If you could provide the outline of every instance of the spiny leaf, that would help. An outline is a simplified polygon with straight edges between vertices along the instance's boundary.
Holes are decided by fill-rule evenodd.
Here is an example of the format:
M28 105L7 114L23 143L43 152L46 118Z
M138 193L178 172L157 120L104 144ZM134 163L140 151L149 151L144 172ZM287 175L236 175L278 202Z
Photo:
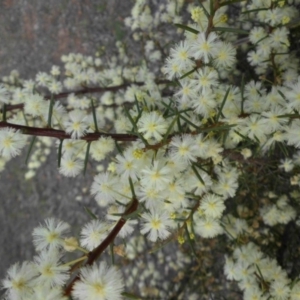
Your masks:
M202 9L208 20L210 17L210 15L204 6L201 0L198 0L198 2Z
M111 260L113 266L115 263L114 252L114 248L113 250L114 244L112 243L114 242L110 243L110 246Z
M91 100L91 104L93 119L96 133L97 132L99 132L98 126L97 123L97 121L95 108L92 97L90 100Z
M83 172L85 176L88 160L89 154L91 143L92 142L88 142L87 144L87 148L84 162L84 168Z
M170 133L172 129L175 124L175 123L179 117L179 115L177 115L173 120L169 126L166 133L165 134L163 140L163 144L165 144Z
M129 299L141 300L142 298L133 294L125 292L122 292L122 296L123 296Z
M2 118L3 122L6 122L6 108L7 108L6 104L3 104L2 114Z
M254 9L241 12L241 14L245 14L249 13L262 11L269 10L269 8L256 8L258 9Z
M198 257L195 250L192 240L191 240L187 225L186 222L184 226L185 230L188 240L188 242L196 259L198 260Z
M233 4L235 3L247 1L245 0L233 0L229 1L225 1L221 3L220 2L220 7Z
M177 23L173 24L179 28L184 29L182 30L188 31L192 33L197 34L199 33L199 31L188 26L181 24Z
M60 168L61 163L62 151L63 141L65 140L61 139L60 142L58 150L58 168Z
M210 0L209 2L210 4L210 16L214 16L214 0Z
M133 198L136 198L135 191L134 192L134 187L131 177L129 177L129 179L130 187Z
M140 213L140 209L137 209L136 211L127 215L123 215L122 213L122 218L127 219L125 220L131 219L138 218Z
M280 118L289 118L296 119L300 118L300 115L298 114L286 114L284 115L278 115L275 117Z
M244 112L244 103L245 99L244 95L245 81L245 75L243 72L241 83L241 99L242 97L241 101L242 99L241 104L241 114L245 113Z
M123 155L123 153L122 149L116 140L115 139L115 143L118 153L119 151L119 154Z
M197 70L197 67L194 68L183 75L178 79L182 79L188 76L193 73Z
M52 94L49 107L48 116L48 120L47 124L49 128L51 128L52 114L53 114L54 98Z
M227 90L223 100L221 104L221 106L219 110L218 114L216 118L216 121L217 123L220 117L224 106L228 96L230 90L230 86Z
M125 114L126 114L129 119L129 120L131 123L135 132L130 132L130 134L132 134L136 135L143 141L145 145L148 145L148 143L144 137L138 132L138 129L136 123L133 119L128 110L124 107Z
M199 130L199 127L183 116L181 115L179 115L180 117L181 118L193 127L198 130Z
M236 126L236 124L230 124L232 125L227 125L217 126L209 128L200 128L199 131L201 132L205 132L220 131L228 130L229 129Z
M250 32L240 29L233 28L227 27L215 27L211 30L213 31L228 32L230 32L238 34L243 34L248 35L249 33Z
M36 139L36 136L33 136L31 140L29 148L27 154L25 162L26 166L27 165L31 151L33 147L34 143Z
M91 218L97 220L98 218L97 217L88 207L84 206L85 211L89 214L87 215L90 215Z
M200 174L198 172L195 166L194 165L190 166L192 167L192 169L199 180L204 186L205 184L205 183L202 178Z

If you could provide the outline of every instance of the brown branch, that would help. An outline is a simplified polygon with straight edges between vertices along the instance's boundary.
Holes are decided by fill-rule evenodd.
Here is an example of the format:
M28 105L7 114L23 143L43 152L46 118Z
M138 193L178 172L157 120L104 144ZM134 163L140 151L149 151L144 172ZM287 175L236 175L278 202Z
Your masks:
M61 140L64 139L71 139L71 135L62 130L60 130L49 128L44 128L32 127L21 125L14 124L2 121L0 121L0 128L12 128L18 130L20 130L22 134L34 136L38 136L51 137L56 138ZM84 140L88 142L95 141L102 137L110 137L117 141L135 141L139 138L137 136L130 134L124 134L106 133L97 133L88 133L84 136L77 140Z
M76 91L72 91L64 92L54 95L46 95L44 96L45 100L50 100L52 96L54 100L59 100L57 99L65 98L71 94L80 95L82 95L92 93L99 93L109 91L115 92L121 89L123 89L131 85L134 85L141 86L145 84L144 82L133 82L129 83L125 83L121 85L116 86L104 87L86 87L82 89ZM22 109L24 106L23 102L18 104L11 105L7 105L6 110L8 111L16 109ZM157 79L156 84L165 84L172 83L168 80L158 80Z
M109 234L98 247L96 247L93 251L88 254L88 258L85 264L86 265L92 265L99 257L103 252L114 240L120 231L127 221L126 218L122 217L117 223L110 233ZM129 207L125 210L124 216L125 216L129 215L137 210L138 206L138 200L135 198L133 198L131 203ZM69 296L76 281L80 278L78 274L68 285L65 290L65 296Z

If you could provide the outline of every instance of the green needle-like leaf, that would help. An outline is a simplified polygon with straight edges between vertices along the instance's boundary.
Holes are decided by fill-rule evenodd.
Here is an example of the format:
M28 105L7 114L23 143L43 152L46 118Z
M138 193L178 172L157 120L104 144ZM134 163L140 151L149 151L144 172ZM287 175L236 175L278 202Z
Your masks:
M60 142L58 150L58 168L60 168L61 163L62 151L63 141L65 140L61 139Z
M183 116L181 115L179 115L180 117L181 118L193 127L198 130L199 130L199 127Z
M179 117L179 115L177 115L173 120L169 126L166 133L165 134L163 140L163 144L165 144L170 133L173 127L177 121L177 120Z
M244 112L244 103L245 99L244 95L245 81L245 74L242 75L241 86L241 99L242 97L241 102L241 114L245 113Z
M192 239L191 240L190 235L188 229L186 222L184 226L188 241L189 244L194 255L197 260L198 260L198 257L195 250Z
M175 23L174 25L178 27L179 28L184 29L182 30L188 31L192 33L197 34L199 33L199 31L188 26L181 24Z
M200 5L203 10L203 11L207 18L208 20L210 17L210 15L204 6L201 0L198 0L198 4Z
M114 248L113 250L114 244L112 243L114 242L110 243L110 246L111 260L113 266L115 263L114 252Z
M86 153L84 163L84 168L83 172L85 176L88 160L89 154L91 143L92 142L88 142L87 145Z
M49 107L48 116L48 120L47 124L49 128L51 128L52 116L53 112L54 100L54 98L52 94Z
M205 183L202 178L200 174L198 172L195 166L194 165L190 166L192 167L192 169L199 180L204 186L205 184Z
M288 118L295 119L300 118L300 115L298 114L285 114L283 115L278 115L275 117L280 118Z
M269 8L256 8L258 9L254 9L241 12L241 14L245 14L249 13L262 11L269 10Z
M129 112L127 108L124 107L125 114L126 114L133 127L136 132L137 132L137 126L135 122Z
M131 177L129 177L129 179L130 187L133 198L136 198L135 191L134 192L134 187Z
M196 71L198 69L196 68L198 67L194 68L183 75L178 79L182 79L190 75Z
M228 32L230 32L238 34L243 34L248 35L249 33L250 32L240 29L233 28L227 27L215 27L211 30L213 31Z
M25 163L27 166L28 162L30 155L31 152L35 141L36 140L36 136L33 136L31 140L30 144L26 157Z
M223 131L228 130L236 126L236 124L233 124L229 125L224 125L210 128L206 129L200 129L200 132L206 132L219 131Z
M7 108L6 104L3 104L2 114L2 118L3 122L6 122L6 108Z
M214 0L209 0L210 6L210 16L214 16Z
M95 108L92 97L90 100L91 100L91 104L93 119L96 133L97 132L99 132L98 126L97 123L96 112Z
M229 1L225 1L220 3L220 7L233 4L235 3L247 1L245 0L231 0Z
M123 153L122 149L116 140L115 139L115 143L117 150L119 153L120 154L122 155Z
M220 117L222 113L223 108L227 99L230 89L230 86L227 90L223 100L221 104L221 106L219 110L218 114L216 118L216 122L218 122Z
M122 295L123 296L129 299L141 300L142 298L133 294L125 292L123 292Z
M138 129L136 123L133 119L128 110L124 107L125 114L126 114L133 127L134 132L129 132L132 134L136 135L143 141L145 145L148 145L148 143L144 137L138 132Z
M97 217L88 207L84 206L84 208L88 215L93 219L97 220L98 218Z

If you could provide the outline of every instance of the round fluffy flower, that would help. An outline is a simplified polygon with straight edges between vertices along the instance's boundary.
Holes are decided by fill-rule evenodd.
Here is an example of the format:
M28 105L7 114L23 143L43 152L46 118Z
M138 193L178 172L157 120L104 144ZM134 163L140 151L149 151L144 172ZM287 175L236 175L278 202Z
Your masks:
M124 151L121 156L120 154L116 156L118 174L119 174L124 178L128 179L130 177L135 180L136 179L142 165L141 166L140 160L135 158L134 156L134 152L133 150L129 148Z
M110 137L100 137L98 140L91 143L90 152L92 156L92 158L96 160L96 161L100 161L104 159L108 153L113 151L115 146L114 140Z
M222 213L225 209L224 201L219 197L217 195L211 194L207 194L201 199L200 209L202 209L207 217L218 218L222 216Z
M0 130L0 154L4 157L10 159L8 158L14 157L20 154L20 150L26 145L26 137L14 129L12 128L3 128L1 129Z
M45 220L45 225L41 226L38 227L34 229L32 234L33 236L33 242L37 251L45 250L46 249L54 249L60 247L62 247L64 243L63 238L64 240L65 235L69 230L70 226L66 223L55 219L56 218L50 218Z
M205 67L197 71L197 72L195 75L195 79L193 80L195 88L198 92L202 92L201 91L205 92L206 90L218 85L218 73L213 68Z
M250 40L252 44L255 44L261 40L268 35L263 27L253 27L255 28L251 29L249 36L249 40Z
M141 233L144 234L149 233L148 236L149 240L153 242L157 241L157 239L166 239L170 234L169 228L171 225L171 221L167 212L163 211L158 211L155 209L149 209L151 210L147 213L142 214L143 222Z
M197 147L195 143L195 139L190 135L186 134L187 135L173 137L171 142L170 144L171 148L170 155L171 159L175 161L175 162L183 160L186 164L196 161L197 149Z
M206 38L206 34L204 32L200 32L202 33L199 33L198 38L195 43L192 44L190 51L191 55L196 59L202 59L207 64L212 56L213 50L217 45L217 41L218 37L216 33L212 32Z
M285 159L280 160L281 164L280 163L279 168L284 170L285 172L289 172L293 170L294 166L294 164L292 160L292 159L285 158Z
M147 113L143 113L142 117L139 119L138 124L138 131L141 132L146 140L155 139L156 143L157 142L161 141L163 137L162 135L167 132L168 125L167 121L159 114L155 111L154 111Z
M180 70L192 69L193 64L190 58L189 57L189 44L185 41L181 41L180 43L175 46L175 48L171 49L171 57L174 59L178 66Z
M34 278L33 283L35 286L44 285L46 288L62 286L66 283L69 278L68 269L69 271L69 266L63 265L61 262L61 256L58 251L54 250L44 250L38 255L40 256L35 257L35 267L38 273L39 273L38 277Z
M143 187L150 187L154 188L158 190L163 190L169 182L171 182L174 174L171 173L171 169L166 165L164 164L164 160L155 160L153 164L154 165L147 166L142 170L141 183Z
M96 176L95 175L94 181L91 187L91 193L95 195L96 200L100 206L106 206L108 203L112 202L115 198L116 193L115 191L116 179L114 176L109 173L101 173Z
M187 79L185 78L180 81L181 88L175 94L176 98L177 96L177 101L179 104L187 102L194 98L197 94L195 90L194 83L189 80L185 80Z
M207 118L215 113L214 109L217 105L217 103L215 100L215 95L212 91L211 89L207 88L197 97L191 101L192 106L196 113L200 114L201 115L206 118Z
M300 145L300 120L294 120L290 126L286 128L286 135L287 143L288 145L292 145L299 149Z
M121 294L124 288L123 279L121 273L114 267L108 267L105 262L101 262L99 266L95 265L82 268L80 274L80 280L75 283L72 292L72 297L77 300L121 300L122 298Z
M26 261L21 264L17 263L13 265L8 269L6 278L2 282L3 289L7 289L6 293L7 299L25 299L27 296L29 300L32 293L32 284L30 283L31 279L37 275L37 273L32 263Z
M101 243L107 236L112 226L112 224L108 224L107 222L102 222L98 220L92 220L92 221L85 225L81 232L81 237L80 241L81 245L90 251L91 251Z
M262 118L261 118L257 115L251 115L246 119L245 120L245 132L243 132L243 134L253 140L257 140L257 139L262 142L266 140L265 139L266 133L265 134L266 126L266 120Z
M33 116L34 117L47 115L49 107L49 102L45 101L43 97L41 95L37 94L31 94L27 96L24 103L24 109L25 113Z
M82 171L83 167L83 161L80 160L75 158L70 155L64 155L61 160L61 165L59 171L62 174L67 177L74 177L76 176Z
M121 217L119 216L125 212L125 207L123 206L110 206L110 207L108 210L106 218L110 221L114 222L113 224L117 223ZM135 225L139 222L135 219L127 219L126 223L124 225L119 233L119 237L124 238L128 237L134 231L135 227Z
M290 297L291 300L295 300L300 299L300 283L298 282L295 284L294 284L291 290Z
M212 238L218 235L223 233L223 230L218 220L211 218L207 218L203 217L205 218L201 218L195 222L195 227L194 225L195 232L204 238Z
M298 81L292 85L291 85L289 90L286 93L287 98L289 102L289 108L291 109L295 109L299 111L300 109L300 77L298 77Z
M74 110L69 113L69 120L64 123L65 129L67 133L71 134L71 138L76 139L82 137L85 133L88 127L87 120L86 116L84 112L80 110Z
M236 50L231 44L222 42L219 42L217 47L215 49L214 58L215 56L214 65L218 68L232 68L236 60Z
M274 280L276 281L271 282L270 287L270 295L274 297L274 299L279 300L285 300L289 299L290 291L289 282L286 282L284 279L283 281L279 280Z
M33 293L30 299L31 300L67 300L70 299L66 296L64 296L64 289L61 287L53 287L51 288L40 285L41 286L35 286L34 289Z

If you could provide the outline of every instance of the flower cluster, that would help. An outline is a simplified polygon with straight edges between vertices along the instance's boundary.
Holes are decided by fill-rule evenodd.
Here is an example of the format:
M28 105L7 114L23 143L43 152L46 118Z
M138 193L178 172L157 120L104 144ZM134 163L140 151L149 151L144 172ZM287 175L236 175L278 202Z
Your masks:
M34 243L39 254L33 261L12 266L2 284L9 299L37 299L47 294L49 299L64 299L71 294L74 299L120 299L124 286L129 287L129 283L123 283L120 273L102 262L98 266L95 261L110 244L112 252L128 259L138 258L147 252L145 240L159 247L176 240L179 244L178 253L186 251L185 244L190 246L197 264L191 277L202 278L199 261L203 252L210 256L200 242L207 238L212 248L219 240L222 253L226 253L224 269L227 279L237 281L245 299L298 299L300 288L297 279L283 267L284 263L278 258L286 246L286 226L292 223L299 224L300 155L298 149L300 145L300 60L295 37L299 28L299 0L279 1L266 0L228 1L208 0L193 4L170 0L155 9L144 0L137 0L125 24L132 29L134 40L142 42L145 60L138 64L127 54L124 44L117 42L118 54L105 63L102 59L73 54L63 56L64 72L54 65L49 74L40 72L34 80L22 80L14 73L0 85L0 102L3 106L0 134L0 168L26 146L25 134L39 138L31 158L26 179L31 179L42 160L41 153L50 153L51 138L59 139L56 144L60 173L73 178L96 163L98 172L91 186L91 192L100 208L107 210L106 219L94 219L81 229L80 245L73 237L65 238L68 224L51 219L46 220L46 225L36 228L33 233ZM146 297L197 299L201 288L186 275L182 281L192 288L175 286L172 294L150 290L147 295L144 284L140 284L140 294ZM71 263L62 263L64 248L82 251L84 255ZM168 28L167 23L174 22L178 32L185 31L177 40L175 31L164 39L157 28ZM67 283L73 270L70 265L77 267L78 260L80 269L76 280ZM135 246L125 243L135 236L144 236ZM105 160L109 164L105 170L101 163ZM164 45L176 40L169 48ZM153 271L155 279L162 278ZM186 11L190 18L185 22ZM116 239L118 233L122 240Z
M6 291L6 295L8 299L12 299L25 300L30 299L67 300L68 298L64 291L64 287L71 275L70 270L70 264L62 262L66 251L73 251L79 249L86 253L87 251L79 246L77 240L71 237L67 238L69 227L67 223L52 218L46 220L44 224L34 229L33 234L33 242L38 253L32 262L26 261L21 264L17 263L10 267L7 273L7 277L1 282ZM72 292L72 296L76 299L80 300L85 299L101 299L106 300L111 299L121 299L121 293L123 290L123 280L120 272L115 268L107 266L104 262L99 265L82 268L79 275L80 280L75 283ZM83 229L82 235L91 234L85 229ZM82 246L86 245L85 240L81 241ZM97 225L98 230L101 225Z

